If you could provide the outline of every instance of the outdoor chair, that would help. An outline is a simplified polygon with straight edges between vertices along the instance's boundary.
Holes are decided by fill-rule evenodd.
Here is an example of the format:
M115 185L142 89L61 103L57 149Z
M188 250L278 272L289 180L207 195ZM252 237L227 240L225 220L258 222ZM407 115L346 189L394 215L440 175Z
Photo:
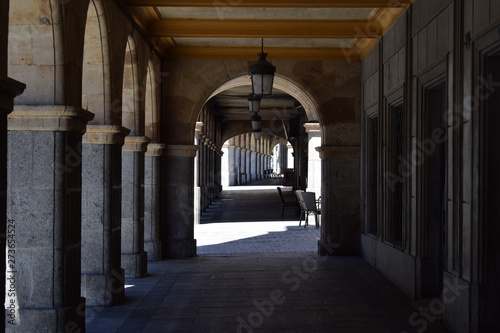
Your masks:
M299 205L298 201L297 201L295 196L284 195L280 187L277 187L277 188L282 205L281 217L283 217L285 207L294 207L296 211L296 213L299 206Z
M301 226L303 216L305 216L305 220L304 229L308 224L308 220L309 214L314 214L315 216L316 228L319 228L319 221L318 216L322 212L318 209L314 191L313 192L296 191L296 195L300 205L301 209L300 219L299 222L299 226Z

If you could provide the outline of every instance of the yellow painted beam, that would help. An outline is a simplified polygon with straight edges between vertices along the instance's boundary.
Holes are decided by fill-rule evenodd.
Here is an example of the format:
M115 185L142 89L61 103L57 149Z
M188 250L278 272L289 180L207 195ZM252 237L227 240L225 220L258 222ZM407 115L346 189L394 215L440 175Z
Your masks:
M158 37L214 37L219 38L223 37L234 38L377 38L381 36L383 29L378 22L371 22L367 20L233 20L203 19L164 19L151 23L148 27L148 35Z
M384 8L395 7L404 7L413 2L415 0L352 0L348 1L344 0L317 0L313 1L293 0L277 0L273 1L253 0L122 0L122 3L127 6L156 6L179 7L256 7L279 8L291 7L310 8L367 8L380 7Z
M224 47L202 46L177 46L166 49L162 54L163 58L175 60L188 59L199 59L230 60L243 60L250 61L258 59L257 55L261 50L257 47ZM292 47L288 48L284 47L266 47L265 51L268 55L267 59L271 61L276 60L315 60L319 61L326 60L337 60L356 61L361 58L357 50L351 51L346 48L310 48Z

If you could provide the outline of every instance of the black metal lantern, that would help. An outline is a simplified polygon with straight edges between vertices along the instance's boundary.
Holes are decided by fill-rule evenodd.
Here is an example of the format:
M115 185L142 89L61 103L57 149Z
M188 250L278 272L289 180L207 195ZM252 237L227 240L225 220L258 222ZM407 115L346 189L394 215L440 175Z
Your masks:
M261 122L262 118L256 113L251 117L252 127L252 128L254 131L262 129L261 128Z
M253 93L254 95L265 96L270 96L272 93L272 89L275 70L276 72L276 67L266 60L267 53L263 53L263 38L262 41L262 52L258 54L259 60L257 61L249 67L249 72L251 76Z
M251 111L256 113L259 112L260 108L261 96L254 95L250 95L248 99L249 109Z
M254 137L256 140L260 140L262 135L262 133L260 129L259 130L255 130L253 131Z

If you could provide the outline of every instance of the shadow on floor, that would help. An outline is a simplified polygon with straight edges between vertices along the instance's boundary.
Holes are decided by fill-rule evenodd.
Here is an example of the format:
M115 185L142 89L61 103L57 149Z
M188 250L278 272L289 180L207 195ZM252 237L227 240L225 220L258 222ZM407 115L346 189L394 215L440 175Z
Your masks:
M140 279L126 279L127 302L121 305L105 308L87 308L87 331L92 333L129 332L221 333L225 332L320 333L368 332L372 333L429 332L445 332L438 320L430 320L409 305L409 299L363 259L358 257L320 257L313 255L281 255L273 254L232 257L202 257L149 263L150 276Z
M300 209L292 207L285 207L283 217L281 214L282 206L276 186L252 186L242 186L230 187L220 193L218 197L202 214L200 223L241 222L270 221L297 221L298 226ZM290 192L291 188L284 188L284 192Z

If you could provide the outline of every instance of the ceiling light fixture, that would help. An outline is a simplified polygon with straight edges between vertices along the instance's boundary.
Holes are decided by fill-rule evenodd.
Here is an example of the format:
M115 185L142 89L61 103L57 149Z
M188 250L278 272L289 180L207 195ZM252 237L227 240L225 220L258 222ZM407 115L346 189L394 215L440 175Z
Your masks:
M261 122L262 118L256 113L251 117L252 127L252 128L254 131L262 129L261 128Z
M258 53L259 60L255 62L249 66L249 72L251 76L252 84L253 95L264 96L270 96L272 93L272 89L275 70L276 72L276 67L266 60L267 53L263 53L263 38L262 40L262 46L261 53Z
M251 118L252 127L255 139L258 140L260 140L261 136L261 118L256 112Z
M248 99L249 109L251 112L255 112L255 113L259 112L260 108L261 98L261 96L255 95L250 95Z

